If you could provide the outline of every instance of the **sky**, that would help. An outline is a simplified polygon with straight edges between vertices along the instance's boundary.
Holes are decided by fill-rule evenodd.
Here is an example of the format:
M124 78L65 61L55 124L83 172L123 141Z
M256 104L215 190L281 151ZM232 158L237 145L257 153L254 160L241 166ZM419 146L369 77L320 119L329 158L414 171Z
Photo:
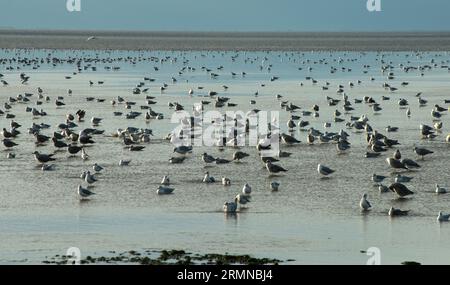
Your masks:
M366 7L367 0L81 0L81 12L69 12L66 8L66 0L0 0L0 28L66 30L101 30L160 31L307 31L450 31L450 0L380 0L382 12L369 12Z

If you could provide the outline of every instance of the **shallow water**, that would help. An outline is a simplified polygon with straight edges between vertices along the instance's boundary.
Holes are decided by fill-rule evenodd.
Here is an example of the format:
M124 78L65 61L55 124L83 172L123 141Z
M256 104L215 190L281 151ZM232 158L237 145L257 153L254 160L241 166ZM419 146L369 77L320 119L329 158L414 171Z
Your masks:
M448 115L443 116L443 132L433 141L419 140L420 123L432 124L430 112L435 103L447 107L442 101L450 98L449 70L437 67L421 76L418 72L403 73L398 64L415 66L427 64L434 58L438 64L448 64L450 57L447 53L372 53L316 52L312 53L252 52L143 52L61 51L54 54L59 57L82 56L87 57L178 57L177 61L163 63L146 61L136 62L93 63L98 71L84 71L68 80L64 79L76 69L68 63L54 67L43 63L37 71L26 67L22 70L8 71L2 65L0 71L11 85L0 88L0 96L5 99L27 92L34 93L39 85L53 100L42 105L48 116L36 118L25 112L25 104L15 103L11 111L22 126L20 136L16 138L16 159L5 159L7 151L1 151L0 177L2 181L0 207L0 263L39 263L47 256L62 254L71 246L80 247L83 256L110 251L152 249L185 249L192 252L250 254L260 257L273 257L284 260L293 259L293 264L365 264L369 256L359 251L380 247L382 264L398 264L408 259L424 263L449 263L450 246L447 241L450 236L450 224L436 222L437 211L450 211L450 194L437 196L434 192L434 183L449 187L449 167L450 145L446 144ZM348 130L352 147L348 153L338 155L334 144L283 146L282 150L294 153L291 157L281 159L280 165L289 170L285 176L269 177L253 146L242 147L251 155L240 163L205 166L200 157L203 152L230 159L235 149L230 148L220 151L216 148L196 147L183 164L168 164L174 146L162 139L176 126L169 121L172 113L167 102L179 102L188 110L211 90L218 91L220 96L226 96L239 106L220 110L281 110L275 94L283 94L283 99L309 110L314 103L320 105L320 118L306 117L314 128L324 131L338 131L345 128L345 123L332 123L332 128L324 129L323 122L331 122L334 109L342 110L342 105L331 107L327 106L326 96L341 99L335 92L338 84L343 84L350 99L373 96L384 108L380 115L375 115L367 104L354 104L353 116L367 115L371 126L383 133L386 125L399 126L400 132L386 135L401 142L400 150L404 157L418 159L413 152L414 143L432 149L435 153L421 162L422 170L405 173L415 178L407 186L417 194L411 198L400 200L390 193L380 194L370 179L372 173L392 174L384 160L393 150L376 159L365 159L366 146L364 134ZM36 147L26 129L34 122L51 124L52 128L42 132L50 136L68 112L73 113L78 109L86 110L86 119L76 130L92 126L88 120L93 116L105 118L98 128L105 130L105 135L94 136L96 144L85 149L91 158L86 161L68 156L66 152L56 152L56 171L41 172L31 154L35 149L47 154L55 151L52 144ZM113 111L129 112L120 105L113 107L108 102L119 95L137 103L133 110L141 112L138 105L145 105L145 95L132 95L131 91L146 76L156 78L155 82L146 85L158 102L152 109L165 114L164 120L145 121L143 115L134 120L111 116ZM118 139L108 136L117 129L128 126L153 129L154 136L143 152L128 152ZM105 167L93 189L98 194L89 201L79 202L76 192L82 170L91 168L94 161ZM221 210L224 202L232 200L246 182L252 186L252 202L236 216L225 216ZM381 55L395 67L396 79L388 82L400 89L394 93L386 92L380 85L387 80L380 70ZM159 196L154 192L165 174L170 174L175 190L173 195ZM200 183L206 169L216 178L224 176L231 178L232 185L226 188L219 183L208 185ZM49 51L22 51L0 50L0 58L13 56L44 57ZM319 162L338 170L330 179L320 179L315 171ZM365 215L360 212L358 204L363 192L367 192L374 209ZM408 217L389 218L386 213L391 206L412 211ZM405 109L397 107L398 98L409 99L412 116L408 120ZM186 59L196 71L177 75ZM419 107L415 95L423 91L423 98L430 100L427 107ZM21 85L17 77L22 71L31 76L29 84ZM329 73L330 66L352 68L351 72ZM66 106L55 108L53 101L56 96L64 96ZM201 66L208 67L220 75L218 79L211 79ZM285 131L288 112L280 111L281 128ZM281 183L279 192L271 192L269 186L274 179ZM119 159L132 159L130 167L117 166ZM86 102L88 96L107 99L104 103ZM305 143L307 132L296 131L294 135ZM2 117L0 121L0 128L9 128L9 121ZM103 66L121 66L120 71L106 71ZM363 80L361 84L349 89L347 82ZM326 80L332 84L327 92L320 88ZM89 86L88 81L105 81L104 85ZM229 75L231 71L248 73L245 77ZM258 69L260 64L273 66L271 71ZM304 76L311 76L320 82L312 85ZM169 87L162 95L159 89L164 81ZM362 73L364 64L370 65L367 75ZM197 92L191 97L186 93L191 87ZM381 101L381 95L391 96L391 101ZM402 81L411 82L408 87L399 87ZM280 76L279 80L270 83L271 76ZM73 96L67 96L67 88L73 89ZM171 76L177 77L177 83L171 84ZM335 62L339 58L345 59L343 63ZM258 104L249 105L252 98ZM224 92L222 85L231 87ZM323 58L328 64L319 63ZM258 90L259 97L252 96ZM236 60L230 58L238 53Z

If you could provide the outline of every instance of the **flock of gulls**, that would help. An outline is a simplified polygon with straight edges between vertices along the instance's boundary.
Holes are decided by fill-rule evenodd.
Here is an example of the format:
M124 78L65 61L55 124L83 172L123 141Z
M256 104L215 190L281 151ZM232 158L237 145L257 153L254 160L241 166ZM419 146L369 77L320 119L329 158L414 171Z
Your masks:
M110 105L112 117L120 117L124 120L142 120L159 122L167 117L162 113L156 112L151 108L166 91L183 79L184 74L201 71L217 82L223 77L244 79L247 73L243 71L226 70L223 66L197 66L194 60L182 53L157 57L148 57L144 54L103 58L85 55L78 51L69 56L59 56L51 51L42 56L27 56L27 52L18 50L3 50L4 58L0 58L0 92L3 102L0 113L4 120L9 120L9 128L4 128L1 132L3 146L7 149L7 158L14 159L20 146L15 138L26 135L35 145L35 151L28 155L33 156L42 171L53 171L61 158L56 158L54 154L67 152L70 157L76 156L83 160L96 161L94 153L88 154L88 146L96 145L96 137L101 136L118 141L118 146L133 151L143 151L153 136L159 136L174 145L173 153L167 155L170 164L183 164L188 157L197 156L206 165L235 163L239 168L239 161L248 159L250 154L237 144L244 137L236 132L237 128L243 129L244 136L251 128L248 118L223 116L208 122L197 122L193 116L184 119L182 128L167 134L153 134L153 130L133 127L118 129L113 134L107 134L100 128L108 118L97 117L93 110L83 110L72 104L65 103L65 96L78 96L76 90L67 89L65 94L53 97L46 94L46 86L40 86L33 92L21 94L6 94L5 89L13 78L19 87L31 84L33 79L29 70L37 70L44 66L71 65L75 70L70 74L62 75L61 80L69 80L86 71L97 71L97 65L103 65L106 71L120 71L120 65L144 62L149 65L149 75L142 78L129 93L129 98L119 96L108 102L98 97L86 97L87 102L97 102ZM284 98L283 94L273 94L273 104L275 110L288 114L286 129L281 122L270 122L268 129L279 129L281 147L301 145L326 144L334 147L339 155L351 150L350 136L364 136L368 148L361 150L361 159L386 159L386 169L393 171L394 183L384 184L390 177L374 173L366 178L372 181L381 193L392 192L400 199L413 199L415 193L407 185L414 178L407 175L422 168L420 161L433 158L434 150L419 146L422 140L443 140L450 144L450 135L442 137L443 120L449 109L436 103L431 107L429 121L417 126L418 140L411 148L417 156L406 158L397 147L402 143L392 138L392 134L402 131L399 127L389 125L382 129L376 129L371 125L370 116L381 113L385 106L395 104L406 113L403 119L413 116L411 107L414 103L395 95L400 88L407 88L411 82L399 82L395 80L399 73L415 73L421 76L432 70L450 70L447 60L433 59L425 64L414 66L406 57L403 64L395 66L380 52L377 56L377 66L363 65L361 80L346 82L334 86L330 82L317 80L312 76L307 76L299 82L299 88L307 84L328 92L329 96L316 99L319 103L312 106L301 106ZM183 138L195 139L194 130L209 124L232 124L231 132L224 132L215 147L221 150L225 148L235 148L232 159L214 157L206 152L196 153L196 146L181 143ZM201 110L175 102L170 102L167 107L169 112L193 111L198 112L208 109L224 111L237 106L232 98L224 96L220 93L234 87L223 85L221 90L204 90L202 86L194 86L178 96L198 96ZM284 58L297 65L299 70L313 71L313 65L327 65L331 74L352 72L344 64L357 61L357 56L332 57L324 52L322 60L309 60L306 53L285 53ZM275 178L295 170L283 168L283 158L288 157L293 153L279 149L278 155L259 157L271 179L268 187L273 191L282 190L282 184ZM74 186L81 200L89 200L95 193L91 186L102 182L98 175L106 168L94 162L89 170L80 169L82 183ZM15 120L15 114L25 112L35 119L45 119L55 108L66 111L66 116L60 118L60 124L52 126L43 122L33 123L25 132L20 122ZM379 83L379 95L350 99L351 89L367 81L374 82L375 78L369 75L374 72L381 74L386 80ZM222 205L225 213L236 213L251 202L252 186L245 182L241 192ZM259 69L271 74L273 66L264 54L253 55L240 52L221 53L233 62L242 56L245 63L258 65ZM340 132L321 131L310 126L309 118L320 118L320 104L326 104L334 109L332 121L322 123L326 131L333 125L340 126ZM182 62L181 67L169 82L160 82L154 78L158 73L160 64ZM252 109L247 112L247 116L254 116L261 111L258 107L258 90L280 78L272 75L255 87L255 92L248 95ZM325 179L331 179L342 170L330 166L337 157L317 165L318 183ZM175 190L169 175L165 175L156 190L159 195L173 194ZM200 183L220 183L225 187L232 185L232 178L223 176L218 180L207 170ZM256 146L258 151L271 150L271 131L261 135ZM374 208L367 193L363 193L359 205L362 211L369 211ZM425 94L417 90L415 97L420 108L428 108L429 104ZM391 207L387 213L390 217L408 215L409 210ZM370 106L371 113L358 116L353 115L361 103ZM438 221L449 221L450 215L436 208ZM54 153L45 153L39 150L41 145L53 145ZM447 194L447 188L435 184L435 194ZM85 85L101 87L106 82L90 80ZM160 84L158 94L150 94L149 85ZM127 167L132 161L123 159L117 162L117 167ZM88 119L92 127L80 129L78 125ZM421 53L412 54L420 58ZM447 100L439 104L450 104ZM203 57L211 52L204 52Z

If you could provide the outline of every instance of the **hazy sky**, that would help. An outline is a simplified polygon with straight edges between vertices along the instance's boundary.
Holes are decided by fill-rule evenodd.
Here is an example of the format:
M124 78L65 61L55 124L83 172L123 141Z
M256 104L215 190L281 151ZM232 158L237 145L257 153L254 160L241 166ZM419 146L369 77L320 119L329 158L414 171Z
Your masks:
M36 29L60 29L133 30L192 31L417 31L430 30L446 31L450 30L450 0L381 0L383 11L370 13L366 8L367 0L80 0L82 11L69 13L66 9L66 0L0 0L0 28Z

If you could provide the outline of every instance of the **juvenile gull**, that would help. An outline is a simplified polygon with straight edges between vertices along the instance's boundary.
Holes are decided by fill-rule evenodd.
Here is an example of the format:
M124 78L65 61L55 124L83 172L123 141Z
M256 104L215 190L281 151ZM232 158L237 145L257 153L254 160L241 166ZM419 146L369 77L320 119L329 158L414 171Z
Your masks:
M397 182L390 185L389 188L392 192L394 192L401 197L403 197L414 194L414 192L413 192L407 188L404 184L398 183Z
M429 154L433 154L434 152L424 148L414 147L414 151L419 157L420 155L423 161L424 157L425 156Z
M33 152L35 159L36 160L41 163L48 163L46 162L57 160L51 156L55 155L53 154L41 154L37 151L36 151L34 152Z

